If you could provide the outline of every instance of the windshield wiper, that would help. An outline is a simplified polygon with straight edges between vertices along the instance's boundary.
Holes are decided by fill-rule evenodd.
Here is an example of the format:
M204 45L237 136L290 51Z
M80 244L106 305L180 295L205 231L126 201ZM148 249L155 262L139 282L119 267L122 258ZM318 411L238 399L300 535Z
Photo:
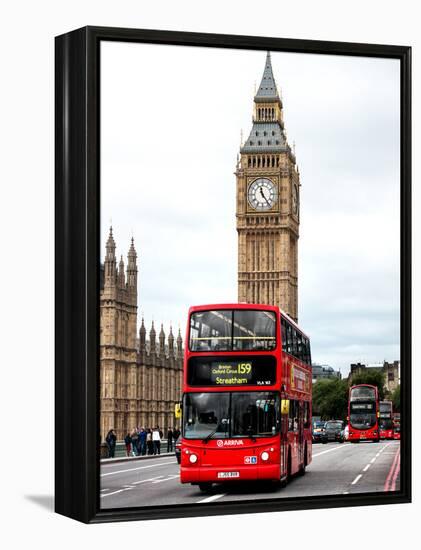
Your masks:
M202 441L203 443L207 443L212 437L216 432L217 430L216 428L210 432Z

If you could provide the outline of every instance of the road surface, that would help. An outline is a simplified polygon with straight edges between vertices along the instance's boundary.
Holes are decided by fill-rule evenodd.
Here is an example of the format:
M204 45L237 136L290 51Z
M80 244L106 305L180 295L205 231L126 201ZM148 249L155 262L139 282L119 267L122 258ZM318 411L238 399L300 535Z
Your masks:
M339 494L398 490L400 479L400 441L383 441L379 443L363 442L357 444L343 443L313 444L313 459L304 476L294 478L285 488L256 484L214 485L210 494L202 493L197 486L183 485L179 482L179 467L174 456L170 455L144 460L135 460L110 464L101 463L101 486L100 493L101 507L105 509L125 507L153 506L232 501L257 499Z

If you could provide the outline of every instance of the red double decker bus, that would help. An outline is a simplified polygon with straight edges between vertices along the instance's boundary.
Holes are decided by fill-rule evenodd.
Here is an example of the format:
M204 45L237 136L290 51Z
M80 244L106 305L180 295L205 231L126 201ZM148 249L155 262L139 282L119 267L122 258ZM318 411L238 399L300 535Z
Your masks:
M310 341L292 320L277 307L262 305L238 304L218 304L190 308L184 362L184 371L180 481L197 485L205 492L214 483L253 480L271 480L285 483L295 473L303 474L312 457L311 418L311 391L312 387Z
M379 410L380 414L379 419L379 427L380 439L394 439L393 411L393 406L392 401L380 401L379 406Z
M376 386L366 384L356 385L351 387L349 393L348 411L349 429L348 441L353 442L358 442L362 440L370 440L378 442L380 440L379 431L379 406L378 391Z

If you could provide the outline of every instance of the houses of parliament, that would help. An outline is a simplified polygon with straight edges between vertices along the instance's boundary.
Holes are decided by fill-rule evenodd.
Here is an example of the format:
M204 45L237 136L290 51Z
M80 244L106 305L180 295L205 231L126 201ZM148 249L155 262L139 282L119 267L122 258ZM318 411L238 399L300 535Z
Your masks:
M236 169L236 225L238 236L238 302L277 305L297 321L298 314L298 254L300 177L294 153L287 141L283 117L283 103L277 88L272 69L270 52L266 59L261 83L255 96L251 130L248 138L241 147ZM116 245L110 228L104 263L101 267L100 303L100 375L101 379L100 398L100 433L103 440L110 428L116 430L117 438L121 439L136 426L160 426L164 431L175 423L174 414L175 404L181 400L183 349L180 331L175 339L171 328L167 340L161 325L158 339L152 322L148 337L143 318L137 334L138 286L137 254L132 240L128 253L126 270L122 256L117 267ZM186 311L191 304L186 304Z
M123 439L126 433L132 431L134 427L153 427L158 425L165 432L169 426L174 427L174 416L175 404L181 400L181 386L183 349L180 330L176 339L171 328L167 340L162 325L157 337L153 321L147 338L147 333L143 318L138 334L137 329L138 272L137 267L137 256L133 238L128 252L126 271L122 255L117 268L116 246L111 227L106 247L105 261L101 266L100 299L100 433L102 441L110 429L114 429L118 439Z

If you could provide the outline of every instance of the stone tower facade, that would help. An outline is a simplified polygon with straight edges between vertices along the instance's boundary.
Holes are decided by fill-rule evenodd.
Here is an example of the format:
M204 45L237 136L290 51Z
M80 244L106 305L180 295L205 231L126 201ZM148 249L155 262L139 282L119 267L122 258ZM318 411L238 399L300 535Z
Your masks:
M102 441L112 427L120 440L135 427L153 427L157 425L165 431L170 426L174 426L174 408L181 398L182 366L183 351L180 331L176 342L171 329L167 341L162 325L157 344L153 321L147 341L144 319L137 335L137 258L133 238L127 257L127 267L126 272L122 256L117 268L115 241L111 229L106 245L105 261L101 268L100 303L100 432Z
M250 135L241 147L236 170L237 193L236 210L238 241L238 302L277 305L296 321L298 317L298 245L299 231L300 177L294 153L287 141L283 118L283 104L273 76L270 53L268 53L260 86L254 98L254 110Z

